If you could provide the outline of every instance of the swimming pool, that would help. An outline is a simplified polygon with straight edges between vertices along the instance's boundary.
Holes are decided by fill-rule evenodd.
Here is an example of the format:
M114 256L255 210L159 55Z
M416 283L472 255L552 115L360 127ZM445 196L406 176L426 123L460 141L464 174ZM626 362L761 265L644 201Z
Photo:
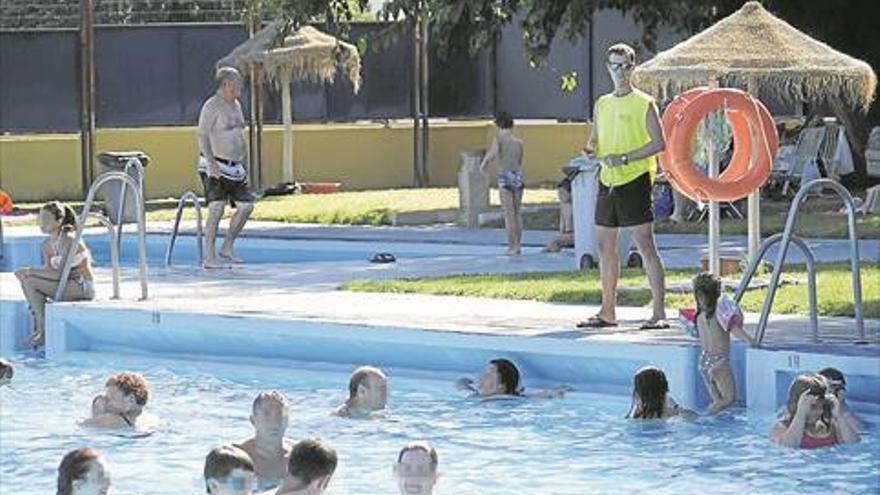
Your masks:
M710 491L715 494L773 493L778 494L876 493L880 478L877 468L880 446L872 434L859 444L816 451L788 450L771 445L765 436L772 418L743 412L695 422L631 422L623 419L630 402L627 396L574 393L561 400L541 400L481 402L463 397L450 383L461 374L391 368L389 410L383 420L346 420L328 415L342 400L350 366L277 360L265 365L229 358L219 362L77 352L55 361L18 361L14 387L0 390L0 444L3 448L0 475L5 493L32 495L52 493L56 467L65 451L83 445L97 446L107 453L113 478L112 494L204 494L201 472L205 455L215 444L248 436L250 404L257 391L270 388L282 390L291 401L289 437L320 436L338 450L341 462L330 486L330 494L397 493L390 467L400 447L411 439L428 439L439 449L441 477L437 490L445 494L539 494L626 493L674 494ZM145 373L153 389L148 409L162 418L162 425L153 436L143 439L129 439L79 430L74 421L88 412L92 395L101 390L107 374L125 369Z
M347 261L358 260L366 263L377 252L390 252L398 258L420 258L450 256L501 255L499 246L408 242L355 241L278 239L248 237L238 239L235 244L236 254L250 263L297 263L323 261ZM4 257L0 261L0 271L10 271L23 266L37 266L41 264L40 244L45 237L33 235L6 236ZM110 266L110 251L109 238L106 233L93 229L83 236L96 264L102 266ZM172 263L176 265L192 265L197 263L198 254L195 236L181 235L176 240ZM146 242L148 265L157 267L164 266L170 236L163 234L148 234ZM138 247L136 233L126 232L122 239L120 260L123 265L133 266L137 263ZM217 245L218 251L222 240L222 236L218 236Z

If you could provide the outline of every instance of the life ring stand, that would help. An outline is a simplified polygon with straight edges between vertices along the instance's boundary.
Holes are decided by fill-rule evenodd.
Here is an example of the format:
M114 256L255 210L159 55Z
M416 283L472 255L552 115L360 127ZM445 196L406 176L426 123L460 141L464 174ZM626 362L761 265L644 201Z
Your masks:
M686 91L674 99L664 113L662 121L667 140L667 149L661 156L661 165L671 183L682 193L695 201L734 201L745 197L759 189L770 176L773 158L778 150L778 138L771 115L762 103L747 93L737 89L701 87ZM704 174L691 160L691 144L700 121L710 113L723 108L733 134L734 150L729 167L718 177L713 179Z

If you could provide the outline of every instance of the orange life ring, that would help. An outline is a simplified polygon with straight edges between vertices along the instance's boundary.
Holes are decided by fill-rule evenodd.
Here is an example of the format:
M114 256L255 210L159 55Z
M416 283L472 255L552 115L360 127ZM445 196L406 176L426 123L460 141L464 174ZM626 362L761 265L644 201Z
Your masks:
M661 156L661 164L671 183L681 192L692 199L700 201L732 201L742 198L759 189L770 176L772 161L778 149L778 138L771 115L762 103L745 92L736 89L703 87L686 91L674 99L664 113L662 121L667 141L666 151ZM694 165L691 159L691 143L700 121L711 112L719 109L725 109L725 115L731 126L734 142L734 151L729 166L717 179L710 178Z
M13 210L13 202L11 196L3 190L0 190L0 214L7 215L12 214Z

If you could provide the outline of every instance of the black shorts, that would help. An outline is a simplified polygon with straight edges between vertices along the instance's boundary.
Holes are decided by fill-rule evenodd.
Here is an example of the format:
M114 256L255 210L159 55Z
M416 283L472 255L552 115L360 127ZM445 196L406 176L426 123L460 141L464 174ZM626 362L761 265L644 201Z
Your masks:
M652 186L649 173L645 173L632 181L619 186L609 187L599 183L595 213L595 222L596 226L613 227L630 227L653 221L652 204Z
M234 208L237 202L244 203L251 203L255 201L253 194L248 190L247 180L238 181L234 181L222 176L220 177L211 177L203 172L198 172L204 188L204 192L207 203L218 201L229 202Z

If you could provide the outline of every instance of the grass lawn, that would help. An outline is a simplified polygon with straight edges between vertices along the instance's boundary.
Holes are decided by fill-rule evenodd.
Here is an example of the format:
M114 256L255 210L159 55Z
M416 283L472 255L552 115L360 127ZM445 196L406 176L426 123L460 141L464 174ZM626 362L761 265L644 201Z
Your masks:
M267 197L258 201L252 218L258 220L302 223L390 225L395 213L458 209L458 189L450 187L443 188L371 190L342 192L330 194L301 194ZM839 200L823 197L810 200L802 206L796 233L804 237L847 237L847 217L836 213L841 206ZM790 203L786 201L772 201L764 199L761 204L762 215L761 219L763 235L782 231ZM558 226L558 213L554 208L524 215L525 229L556 230ZM177 201L169 198L147 201L147 220L169 220L174 218ZM707 233L707 223L688 222L679 224L657 222L654 230L659 233ZM857 227L860 238L880 239L880 215L857 216ZM555 204L557 200L555 189L528 188L523 201L527 204ZM720 229L723 235L747 234L746 220L724 218ZM4 223L21 225L37 224L34 218L4 217ZM17 207L26 212L37 212L41 203L18 203ZM498 206L497 190L492 190L490 196L493 205ZM184 218L195 218L194 209L186 208ZM503 227L502 221L498 220L487 227ZM72 202L77 210L83 203Z
M394 213L457 209L459 204L458 189L450 188L401 189L354 191L329 194L300 194L266 197L258 202L251 219L257 220L301 223L390 225ZM147 220L170 220L174 218L177 204L175 199L147 201ZM553 203L557 200L555 189L533 189L526 190L524 200L526 204ZM16 206L27 212L36 212L42 204L36 203L23 203ZM492 190L490 196L492 205L499 206L497 190ZM185 211L185 218L195 218L194 210L188 207ZM83 203L70 203L78 209ZM15 223L14 217L7 217L11 222ZM24 222L35 224L35 219Z
M431 278L372 281L359 280L346 283L342 289L355 291L405 293L468 296L578 304L583 303L599 304L601 295L598 272L593 270L585 275L581 272L566 272L486 275L465 275ZM844 263L830 263L818 265L818 311L821 316L854 316L849 264ZM792 265L784 274L786 280L796 280L803 283L782 285L779 289L774 300L773 313L807 314L807 294L806 275L803 265ZM634 288L619 291L618 304L632 306L645 306L651 301L644 272L640 269L623 269L620 285ZM861 275L864 317L880 319L880 266L865 263L862 267ZM766 288L747 291L742 300L743 310L759 312L767 293ZM669 293L665 297L669 309L693 306L692 293ZM667 283L691 280L695 270L667 270Z

